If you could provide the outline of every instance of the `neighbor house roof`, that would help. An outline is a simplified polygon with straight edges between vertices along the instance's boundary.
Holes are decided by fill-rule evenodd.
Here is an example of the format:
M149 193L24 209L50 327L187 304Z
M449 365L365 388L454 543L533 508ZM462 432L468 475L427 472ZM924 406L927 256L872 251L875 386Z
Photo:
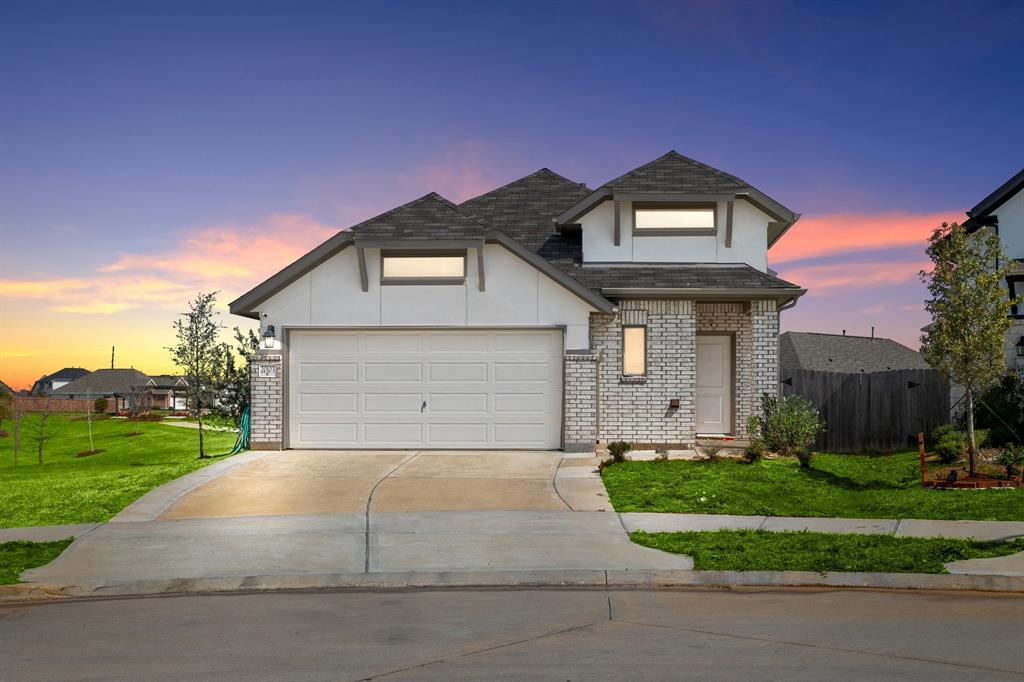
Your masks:
M88 374L90 371L83 368L71 367L67 367L50 374L46 375L37 380L30 391L34 394L43 390L42 385L56 381L70 382Z
M8 386L4 381L0 381L0 393L6 393L13 394L16 392Z
M908 369L926 369L930 367L922 354L888 338L841 335L809 332L785 332L780 337L780 367L784 369L802 369L841 372L872 372Z
M133 368L127 369L100 369L93 372L53 391L51 395L58 397L62 395L88 395L105 396L119 394L123 395L132 391L133 387L143 387L151 380L149 376Z
M967 211L969 219L965 224L971 232L975 231L983 225L990 223L989 216L1007 201L1024 188L1024 169L1023 169L1008 180L971 209Z
M775 219L769 228L769 243L775 240L798 216L738 178L672 151L603 185L596 191L545 168L456 206L434 192L344 230L231 303L230 312L254 317L256 306L316 266L348 246L437 248L446 244L466 246L488 242L501 243L599 309L610 310L612 305L602 294L602 290L628 288L757 290L769 295L804 293L799 287L743 264L583 264L580 231L560 230L559 219L590 201L592 206L619 191L647 193L666 192L748 198Z
M154 388L161 389L169 389L182 387L186 384L184 377L176 375L154 375L149 377L149 385Z

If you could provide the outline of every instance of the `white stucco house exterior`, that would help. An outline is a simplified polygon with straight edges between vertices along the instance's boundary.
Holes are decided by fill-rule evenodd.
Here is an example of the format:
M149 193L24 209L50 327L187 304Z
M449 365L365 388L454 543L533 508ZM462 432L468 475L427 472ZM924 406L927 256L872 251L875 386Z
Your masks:
M1007 256L1015 262L1015 267L1011 275L1006 278L1007 292L1010 297L1024 298L1024 168L967 212L968 220L964 223L969 232L989 228L999 235ZM1024 369L1024 306L1013 306L1011 313L1013 321L1004 343L1007 368Z
M777 394L779 312L795 304L805 290L773 275L767 267L767 251L800 216L740 179L672 151L593 190L545 169L457 205L433 193L344 230L230 304L231 313L259 320L266 347L252 366L252 440L255 448L594 449L597 442L622 439L638 444L691 445L699 435L743 437L747 416L757 409L762 394Z

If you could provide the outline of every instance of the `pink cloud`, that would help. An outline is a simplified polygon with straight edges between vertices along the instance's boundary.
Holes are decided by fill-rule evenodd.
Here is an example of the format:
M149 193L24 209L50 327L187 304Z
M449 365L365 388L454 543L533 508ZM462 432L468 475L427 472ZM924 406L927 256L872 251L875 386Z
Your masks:
M53 311L86 314L111 314L143 307L179 310L187 298L199 291L221 291L221 302L228 301L299 257L337 232L337 228L325 225L306 215L273 215L259 225L226 224L186 231L172 249L157 252L123 253L113 262L99 268L93 275L74 278L0 281L4 296L46 300Z
M942 223L963 220L963 212L951 211L922 214L899 212L871 214L841 213L802 217L769 252L770 262L778 264L830 255L896 248L919 245L923 253L928 237L933 229Z
M799 266L782 269L779 274L783 278L809 290L809 295L828 295L839 291L847 291L902 284L912 281L917 282L918 274L922 269L930 268L930 262L923 256L919 259L908 260L836 263Z

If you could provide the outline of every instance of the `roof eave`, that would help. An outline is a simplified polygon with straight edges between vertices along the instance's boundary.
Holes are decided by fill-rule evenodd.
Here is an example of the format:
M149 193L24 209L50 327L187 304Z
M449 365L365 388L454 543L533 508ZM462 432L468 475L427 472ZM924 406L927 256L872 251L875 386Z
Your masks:
M807 293L807 289L736 288L723 287L707 288L616 287L606 287L601 289L602 294L615 298L671 298L705 300L771 300L784 301L794 300Z
M1024 189L1024 169L1022 169L971 209L965 213L972 219L978 219L983 218L1003 204L1018 192Z

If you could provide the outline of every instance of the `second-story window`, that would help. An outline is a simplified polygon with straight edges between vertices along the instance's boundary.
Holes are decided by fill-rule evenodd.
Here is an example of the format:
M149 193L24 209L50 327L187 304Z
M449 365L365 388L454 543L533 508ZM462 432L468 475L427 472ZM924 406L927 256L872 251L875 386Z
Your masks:
M633 203L634 231L639 235L663 235L667 234L696 235L707 235L716 233L716 208L714 204L663 204Z
M416 253L386 252L382 253L381 280L382 284L462 284L465 279L465 252Z

